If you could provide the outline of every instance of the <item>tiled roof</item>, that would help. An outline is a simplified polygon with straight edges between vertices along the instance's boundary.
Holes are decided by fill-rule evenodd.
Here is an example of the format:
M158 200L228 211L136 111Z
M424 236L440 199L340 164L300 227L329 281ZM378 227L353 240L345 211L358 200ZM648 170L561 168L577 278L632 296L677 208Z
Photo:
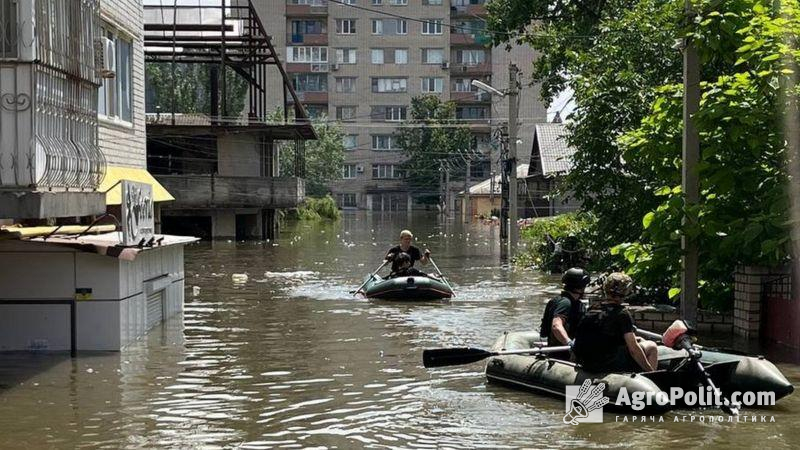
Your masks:
M540 154L542 174L545 176L567 173L571 170L572 163L571 158L575 151L568 144L566 140L566 126L562 123L546 123L544 124L537 124L535 128L534 147L538 141Z

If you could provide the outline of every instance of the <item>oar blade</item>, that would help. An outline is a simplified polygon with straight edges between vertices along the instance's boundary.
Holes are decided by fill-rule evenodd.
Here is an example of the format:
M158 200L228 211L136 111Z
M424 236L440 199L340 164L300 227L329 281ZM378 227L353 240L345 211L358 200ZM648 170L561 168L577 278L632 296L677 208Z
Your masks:
M467 364L479 361L488 357L495 355L495 353L477 348L445 348L441 349L429 349L423 351L423 363L424 367L428 368Z

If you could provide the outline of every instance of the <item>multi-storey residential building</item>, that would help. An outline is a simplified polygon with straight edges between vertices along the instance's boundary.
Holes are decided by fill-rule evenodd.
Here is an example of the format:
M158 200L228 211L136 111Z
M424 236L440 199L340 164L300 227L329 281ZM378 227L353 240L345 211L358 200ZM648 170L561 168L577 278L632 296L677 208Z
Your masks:
M329 119L342 121L346 136L347 159L342 170L342 180L332 185L340 206L376 210L410 209L417 193L409 189L400 169L405 157L392 138L399 122L407 119L412 96L431 94L457 103L456 118L470 126L475 136L475 147L486 156L475 158L471 165L471 180L481 181L497 169L499 156L490 144L491 130L507 120L508 102L479 91L470 84L475 78L503 89L508 86L508 62L513 61L524 71L533 61L533 50L517 47L509 53L503 48L486 48L488 40L484 32L485 0L293 0L256 2L256 7L269 12L268 22L274 27L283 27L284 33L272 39L277 48L284 44L286 66L300 97L311 115L325 114ZM536 92L524 86L520 108L520 148L528 148L532 137L532 122L547 120ZM431 177L439 177L438 168L432 168ZM463 182L451 190L463 189Z

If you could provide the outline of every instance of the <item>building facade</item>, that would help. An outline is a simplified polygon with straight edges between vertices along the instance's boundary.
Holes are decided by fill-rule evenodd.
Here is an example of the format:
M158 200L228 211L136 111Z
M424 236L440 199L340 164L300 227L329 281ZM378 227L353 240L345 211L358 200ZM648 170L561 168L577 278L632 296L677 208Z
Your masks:
M340 207L374 210L404 210L413 208L415 196L436 193L411 191L403 178L403 153L392 136L399 124L409 118L411 98L421 95L437 95L443 100L456 102L456 119L472 128L474 139L469 182L485 179L498 170L499 153L491 143L491 131L507 121L508 102L479 91L470 84L473 79L479 79L500 89L508 87L508 63L514 61L524 72L533 61L534 52L518 46L508 53L505 49L487 47L488 39L484 32L485 0L349 0L338 2L319 0L269 0L255 3L257 8L270 12L270 23L276 27L273 41L285 54L286 67L301 100L312 116L324 116L341 122L345 131L346 162L342 168L342 179L331 186ZM524 86L520 108L520 136L531 137L530 123L547 120L535 89ZM455 194L464 187L462 181L448 190ZM454 208L456 195L447 195L449 208ZM439 168L431 168L431 177L439 178ZM522 149L531 143L523 137Z

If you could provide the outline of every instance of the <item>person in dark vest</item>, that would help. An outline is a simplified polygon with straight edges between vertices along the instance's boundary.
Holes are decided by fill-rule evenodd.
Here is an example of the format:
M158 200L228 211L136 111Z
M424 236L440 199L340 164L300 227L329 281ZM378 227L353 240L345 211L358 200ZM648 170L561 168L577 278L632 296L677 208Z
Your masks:
M547 346L572 346L577 327L585 312L585 307L581 301L586 287L590 281L590 277L584 269L578 268L571 268L562 275L563 290L560 295L550 300L546 305L540 328L540 336L547 339ZM557 355L554 357L570 357L566 355Z
M417 276L428 277L429 275L419 270L412 267L412 261L410 255L404 252L401 252L395 256L392 262L392 268L388 278L393 278L413 276Z
M385 261L391 261L401 252L407 253L411 259L411 266L413 267L415 261L419 260L421 264L426 265L428 264L430 255L431 254L430 250L426 249L422 251L417 247L412 244L414 236L409 230L402 230L400 234L400 244L389 249L385 257Z
M605 299L601 302L591 306L577 328L573 350L577 361L588 371L601 373L616 372L636 372L656 370L658 363L658 352L656 344L636 337L632 315L622 303L625 298L631 294L633 282L629 276L623 273L611 273L603 283Z

